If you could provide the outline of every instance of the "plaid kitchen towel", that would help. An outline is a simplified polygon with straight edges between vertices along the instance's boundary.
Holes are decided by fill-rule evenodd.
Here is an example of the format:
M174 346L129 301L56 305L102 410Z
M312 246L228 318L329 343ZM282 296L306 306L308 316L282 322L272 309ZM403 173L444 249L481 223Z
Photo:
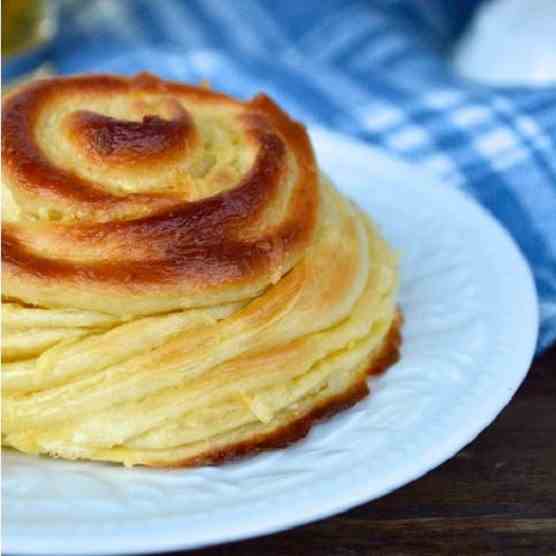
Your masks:
M449 63L449 52L480 0L263 0L94 0L87 2L65 1L60 12L61 30L47 54L61 73L108 68L133 71L147 66L166 76L187 80L206 78L216 87L244 96L263 89L278 99L295 117L344 131L434 171L448 185L463 188L491 212L511 233L531 264L540 298L541 320L539 351L556 340L556 87L491 87L457 77Z

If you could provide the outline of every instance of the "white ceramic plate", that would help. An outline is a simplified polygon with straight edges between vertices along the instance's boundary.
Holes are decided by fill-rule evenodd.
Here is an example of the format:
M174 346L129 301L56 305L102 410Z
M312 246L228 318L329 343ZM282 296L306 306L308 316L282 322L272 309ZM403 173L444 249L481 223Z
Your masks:
M408 166L362 144L328 132L314 130L313 137L320 163L340 188L370 212L401 255L401 302L406 320L401 361L373 384L371 396L351 409L314 428L307 439L291 447L220 467L170 471L127 469L109 465L65 462L10 453L3 454L3 536L5 552L23 554L100 554L143 553L196 547L269 533L328 516L383 495L415 479L451 457L486 427L509 401L526 374L534 351L538 322L536 294L528 267L511 239L487 213L459 193L437 182L418 168Z

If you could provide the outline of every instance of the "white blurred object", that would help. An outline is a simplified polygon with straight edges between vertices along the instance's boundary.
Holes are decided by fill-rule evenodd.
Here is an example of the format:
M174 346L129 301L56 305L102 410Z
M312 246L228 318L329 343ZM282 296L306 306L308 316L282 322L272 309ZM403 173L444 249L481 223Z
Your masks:
M454 63L457 70L466 77L497 84L532 85L556 84L556 0L491 0L481 7L455 52Z

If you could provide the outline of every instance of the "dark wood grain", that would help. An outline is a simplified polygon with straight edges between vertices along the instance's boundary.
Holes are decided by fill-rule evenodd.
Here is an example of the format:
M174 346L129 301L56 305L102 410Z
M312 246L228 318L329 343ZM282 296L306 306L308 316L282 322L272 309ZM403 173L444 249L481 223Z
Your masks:
M387 496L332 518L282 533L194 552L196 556L353 556L366 554L391 556L412 555L495 555L556 556L556 345L534 362L526 380L511 403L485 432L448 462L417 481Z

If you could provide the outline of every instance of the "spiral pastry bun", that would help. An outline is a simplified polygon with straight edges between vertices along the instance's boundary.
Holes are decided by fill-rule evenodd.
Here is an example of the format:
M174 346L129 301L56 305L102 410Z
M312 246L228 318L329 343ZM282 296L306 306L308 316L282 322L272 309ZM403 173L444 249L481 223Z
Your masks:
M264 94L243 102L205 88L160 80L148 73L130 77L94 75L38 80L17 89L3 100L2 126L3 204L2 245L2 443L28 453L156 466L199 465L283 445L304 436L314 421L354 403L368 393L366 374L383 369L397 358L401 318L396 303L398 276L396 258L369 219L337 191L319 171L307 132Z

